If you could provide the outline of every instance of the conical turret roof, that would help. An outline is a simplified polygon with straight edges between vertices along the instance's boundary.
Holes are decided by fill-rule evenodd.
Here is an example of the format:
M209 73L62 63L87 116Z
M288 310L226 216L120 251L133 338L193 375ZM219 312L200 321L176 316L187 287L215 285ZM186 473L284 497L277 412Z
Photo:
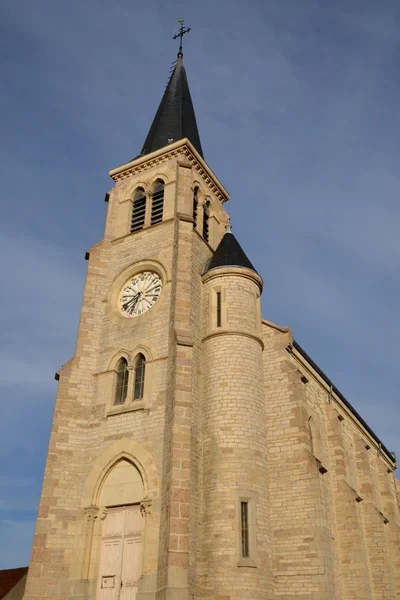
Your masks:
M180 52L175 66L152 124L140 154L145 155L166 146L170 143L187 137L199 153L203 158L203 153L199 135L193 106L185 70L183 63L183 54Z
M230 266L248 268L258 273L248 258L234 235L231 231L227 231L221 241L214 253L206 269L206 273L215 268Z

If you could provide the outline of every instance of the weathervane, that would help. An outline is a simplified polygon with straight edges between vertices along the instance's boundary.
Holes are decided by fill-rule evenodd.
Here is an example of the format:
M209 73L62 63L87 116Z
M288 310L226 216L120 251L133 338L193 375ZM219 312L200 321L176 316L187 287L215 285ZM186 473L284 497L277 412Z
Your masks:
M178 57L183 56L182 49L182 39L185 34L191 31L191 28L185 28L184 25L184 20L183 18L176 21L181 24L180 25L180 29L178 33L173 36L174 40L178 38L180 38L180 44L178 53Z

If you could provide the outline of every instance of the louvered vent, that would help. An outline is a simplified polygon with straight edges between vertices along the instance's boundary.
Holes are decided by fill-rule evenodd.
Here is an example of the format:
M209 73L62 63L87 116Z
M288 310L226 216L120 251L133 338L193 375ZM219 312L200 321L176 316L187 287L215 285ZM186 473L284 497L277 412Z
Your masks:
M193 201L193 228L196 229L197 225L197 221L198 201L198 192L199 188L197 186L194 188Z
M210 241L209 240L209 212L208 205L204 205L203 224L203 237L206 242Z
M151 221L151 225L153 225L162 222L163 216L164 194L164 182L161 180L157 180L154 186L153 191L152 200Z
M145 220L146 202L146 197L143 188L138 188L135 192L133 203L132 213L131 228L131 232L135 232L143 229Z

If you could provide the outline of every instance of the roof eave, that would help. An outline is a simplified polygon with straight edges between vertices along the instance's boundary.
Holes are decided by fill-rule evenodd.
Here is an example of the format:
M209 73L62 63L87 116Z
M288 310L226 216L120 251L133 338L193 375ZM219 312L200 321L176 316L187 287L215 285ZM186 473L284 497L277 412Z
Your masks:
M318 366L298 343L293 339L293 344L287 349L291 352L295 350L319 377L323 380L345 407L352 415L354 419L359 425L369 436L375 443L376 447L384 454L386 459L392 468L396 470L396 460L392 453L387 448L380 439L351 404L327 376Z
M160 149L145 155L140 155L131 161L109 171L110 177L116 182L123 178L123 174L139 167L145 169L147 163L152 163L160 159L165 155L180 149L186 146L198 164L194 166L199 173L210 180L218 189L223 198L222 202L228 201L230 197L228 192L190 141L186 137L172 143Z

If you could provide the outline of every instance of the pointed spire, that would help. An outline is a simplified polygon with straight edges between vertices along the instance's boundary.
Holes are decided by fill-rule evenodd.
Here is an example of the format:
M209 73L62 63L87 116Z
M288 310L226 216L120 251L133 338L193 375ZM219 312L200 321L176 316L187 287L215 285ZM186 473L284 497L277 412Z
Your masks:
M238 242L232 232L232 228L230 222L226 226L226 232L214 253L206 269L206 273L213 269L222 267L231 266L247 268L257 272Z
M183 61L183 57L180 50L176 64L148 134L141 152L142 155L148 154L182 138L188 138L199 153L203 158L203 153L197 126L197 124Z

